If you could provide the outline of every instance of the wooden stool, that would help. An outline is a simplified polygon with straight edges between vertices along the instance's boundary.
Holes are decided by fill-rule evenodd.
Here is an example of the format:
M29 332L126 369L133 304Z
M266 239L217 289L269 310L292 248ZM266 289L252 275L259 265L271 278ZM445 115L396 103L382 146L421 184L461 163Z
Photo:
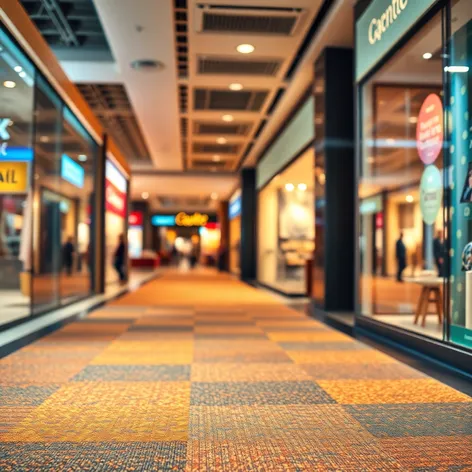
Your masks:
M436 313L431 314L437 314L438 318L438 323L442 325L443 317L443 301L440 286L436 285L430 285L426 284L423 285L414 320L414 324L416 324L421 316L422 318L421 326L424 328L429 306L432 302L436 308Z

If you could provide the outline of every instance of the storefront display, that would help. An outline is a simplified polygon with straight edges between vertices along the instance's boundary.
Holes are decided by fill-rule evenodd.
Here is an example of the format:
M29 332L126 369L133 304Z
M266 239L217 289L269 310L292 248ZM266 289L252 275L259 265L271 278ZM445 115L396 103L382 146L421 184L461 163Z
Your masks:
M258 223L258 249L259 253L258 270L258 281L288 295L306 295L306 263L313 257L315 224L314 219L314 198L313 181L314 153L310 149L297 159L286 169L281 173L273 178L259 193Z
M467 0L447 1L421 0L417 2L405 2L401 15L393 15L381 35L376 27L380 13L396 7L388 0L373 0L356 22L357 57L356 69L359 86L360 149L359 212L359 266L360 270L359 315L374 320L405 332L412 331L425 337L472 347L472 326L468 326L468 299L472 301L472 286L468 289L469 274L468 269L469 243L472 238L470 185L469 178L472 159L470 141L470 91L472 52L470 40L472 29L472 3ZM444 39L444 31L450 31L453 36Z
M241 232L241 191L239 188L230 199L229 206L229 243L230 247L229 260L229 267L231 274L240 275L240 254Z

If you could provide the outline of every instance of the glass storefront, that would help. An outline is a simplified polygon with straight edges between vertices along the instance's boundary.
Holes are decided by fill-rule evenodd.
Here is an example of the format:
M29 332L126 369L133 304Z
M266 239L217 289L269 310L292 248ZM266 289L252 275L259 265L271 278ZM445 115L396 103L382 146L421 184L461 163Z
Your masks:
M259 192L258 205L258 282L262 283L288 295L306 295L306 266L307 260L312 259L314 248L314 153L313 149L309 149L284 171L277 175Z
M440 2L421 0L413 6L420 13L429 15L418 26L404 30L403 20L415 23L413 7L407 17L408 5L389 22L385 41L391 41L395 54L386 62L381 54L378 59L380 65L359 83L360 125L359 170L359 263L360 276L358 313L392 326L443 341L450 341L472 347L472 327L472 297L472 281L468 271L472 269L472 228L469 216L471 212L472 160L469 122L472 38L472 3L468 0ZM379 48L379 37L371 32L376 13L389 10L390 1L374 0L357 24L357 40L360 45L359 34L365 34L371 46ZM405 33L410 37L399 48L393 46ZM452 31L450 41L445 40L444 31ZM363 59L357 59L358 75L361 68ZM384 55L391 52L383 44ZM396 28L401 32L400 37L395 37ZM360 51L359 56L369 51Z
M96 168L99 148L81 124L36 69L4 31L0 30L0 268L0 325L38 314L87 296L93 292L94 276L93 251L90 244L94 218L94 191L97 187Z

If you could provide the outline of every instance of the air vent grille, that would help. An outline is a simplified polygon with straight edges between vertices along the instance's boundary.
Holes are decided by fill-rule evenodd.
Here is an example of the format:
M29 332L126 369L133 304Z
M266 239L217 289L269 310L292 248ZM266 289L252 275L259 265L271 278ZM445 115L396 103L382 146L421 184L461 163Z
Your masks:
M237 154L241 147L237 144L225 144L201 143L193 143L193 153L198 154Z
M228 91L220 90L194 89L194 110L223 110L246 111L260 111L268 95L268 91Z
M198 135L222 135L243 136L247 136L251 128L251 124L246 123L242 124L225 124L205 122L195 122L194 125L194 133Z
M221 74L259 76L276 76L281 67L282 61L278 59L264 60L241 60L215 57L213 58L201 57L198 61L198 74Z
M194 159L192 162L192 166L195 168L207 168L224 169L226 165L226 162L222 161L216 162L205 160L198 159Z
M183 113L187 113L188 107L188 87L185 85L180 85L179 88L179 100L180 112Z

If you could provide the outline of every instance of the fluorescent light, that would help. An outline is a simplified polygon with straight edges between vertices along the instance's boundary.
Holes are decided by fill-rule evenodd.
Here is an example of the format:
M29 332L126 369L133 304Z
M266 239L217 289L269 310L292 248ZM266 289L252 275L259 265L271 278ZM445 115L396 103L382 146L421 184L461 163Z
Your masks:
M294 190L295 186L291 183L288 183L285 185L285 189L290 192L292 192Z
M391 145L395 144L396 140L395 142L395 139L391 138L387 138L389 139L386 139L386 143L389 145Z
M78 156L78 160L82 162L88 161L87 160L87 156L84 154L79 154Z
M412 203L414 201L414 197L412 195L408 195L406 196L406 200L408 203Z
M221 159L220 155L214 155L212 159L213 159L214 162L219 162Z
M220 138L217 138L216 142L219 144L223 145L227 143L227 139L223 137L218 137Z
M418 118L413 116L409 118L409 122L412 124L416 124L418 122Z
M307 189L307 185L303 183L299 183L301 184L298 184L298 190L302 191L306 191Z
M432 53L428 52L427 52L423 54L423 58L426 60L428 60L432 58L433 57Z
M16 87L16 83L15 82L10 80L7 80L3 82L4 87L9 88L11 89Z
M249 54L253 52L254 52L255 48L253 45L249 44L241 44L236 47L237 51L242 54Z
M469 67L467 66L446 66L444 69L445 72L454 73L465 73L469 72Z
M22 72L23 68L20 66L18 65L14 67L14 71L18 73Z
M145 200L149 198L149 193L147 192L143 192L142 195L141 195L144 200Z
M232 122L234 119L233 115L227 114L228 115L223 115L222 120L226 122Z
M233 83L229 85L229 89L233 91L241 91L243 89L243 85L239 83Z
M217 200L218 198L218 194L216 192L212 192L210 196L212 200Z

